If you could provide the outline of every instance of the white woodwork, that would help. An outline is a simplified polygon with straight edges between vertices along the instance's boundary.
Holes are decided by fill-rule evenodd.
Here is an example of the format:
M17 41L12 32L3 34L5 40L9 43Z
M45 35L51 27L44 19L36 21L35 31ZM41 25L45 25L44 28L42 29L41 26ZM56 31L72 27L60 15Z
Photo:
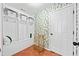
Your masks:
M50 45L49 43L50 47L50 51L51 50L55 52L60 54L61 55L73 55L73 43L72 45L73 41L73 6L68 6L70 7L63 8L60 10L58 10L52 13L50 13L51 17L49 21L49 37L50 38L49 41ZM52 32L53 34L54 35L50 35Z
M4 5L4 9L5 7L13 11L15 12L10 12L12 11L9 12L8 10L8 14L7 16L4 12L3 17L3 37L4 41L3 50L3 55L7 56L12 55L18 52L23 50L24 49L29 47L34 44L33 41L33 35L31 39L30 37L29 39L28 34L29 36L28 29L29 31L30 32L34 34L34 26L29 26L29 22L28 24L27 22L26 19L27 21L26 17L25 17L23 16L21 20L20 15L21 14L28 16L27 17L31 17L31 16L20 11L15 9L15 8L10 7L6 5ZM7 35L11 37L12 38L12 42L10 42L9 38L6 38ZM28 28L29 27L30 27L30 29Z

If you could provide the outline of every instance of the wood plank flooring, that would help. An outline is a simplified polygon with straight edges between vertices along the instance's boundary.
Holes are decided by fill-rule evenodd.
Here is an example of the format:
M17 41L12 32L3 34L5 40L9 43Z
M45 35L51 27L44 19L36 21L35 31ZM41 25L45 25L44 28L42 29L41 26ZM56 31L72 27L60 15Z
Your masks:
M34 45L30 47L25 49L24 50L17 53L12 56L61 56L59 54L49 51L45 49L43 51L39 52L38 50L34 49L35 45Z

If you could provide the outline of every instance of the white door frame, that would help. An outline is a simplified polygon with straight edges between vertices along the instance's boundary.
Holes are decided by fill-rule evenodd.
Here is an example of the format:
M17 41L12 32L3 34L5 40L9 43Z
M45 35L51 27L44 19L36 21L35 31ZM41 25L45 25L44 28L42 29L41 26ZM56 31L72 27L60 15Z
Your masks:
M73 42L74 42L78 43L79 41L79 36L78 38L79 33L78 35L79 31L78 33L79 29L79 24L78 19L79 21L79 17L78 13L79 15L78 10L79 10L78 3L75 3L74 6L74 38ZM79 45L74 46L73 44L74 47L72 48L74 48L73 53L74 56L79 56L79 52L78 48L79 50Z
M73 41L72 43L73 47L73 52L72 50L73 54L71 55L76 55L75 49L76 51L75 45L74 47L73 43L74 42L76 42L76 3L74 3L73 6L73 25L72 23L73 27L73 34L72 32L73 36Z
M3 5L4 4L0 3L0 56L2 56L2 52L3 42L2 37L3 39L3 32L2 34L3 30L2 29L3 25L2 22L3 24L2 18L3 20L2 13L3 15L2 11Z
M78 29L77 34L78 36L77 35L78 42L76 42L79 43L79 12L78 14L79 10L79 3L77 3L77 22L78 20L77 25L78 23L77 27ZM77 51L78 49L77 53L78 51L77 56L79 56L79 44L78 44L78 48Z
M73 30L73 42L76 42L76 3L74 4L73 15L74 22L73 25L74 29ZM73 45L73 56L76 56L76 46ZM73 44L73 43L72 42L72 44Z
M74 45L74 52L73 50L74 54L74 55L79 56L79 43L78 45L79 42L79 4L77 3L75 4L74 5L74 42L78 43L77 44L75 47Z

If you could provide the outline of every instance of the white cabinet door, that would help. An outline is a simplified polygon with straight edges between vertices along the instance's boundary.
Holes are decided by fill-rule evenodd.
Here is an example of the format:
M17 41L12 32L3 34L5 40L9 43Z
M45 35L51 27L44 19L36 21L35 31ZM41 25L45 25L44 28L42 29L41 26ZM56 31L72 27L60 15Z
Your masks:
M33 40L34 38L34 19L32 17L28 17L30 18L27 18L27 23L28 27L27 25L28 31L28 33L27 31L28 35L28 39Z
M26 18L28 17L24 16L26 15L20 14L19 27L19 39L22 40L27 40L27 35L28 35L27 31L27 27Z
M49 15L51 15L49 23L50 27L49 28L50 35L49 33L50 42L49 40L50 44L50 50L54 51L55 52L60 54L61 55L73 55L73 44L72 46L73 40L73 6L69 6L71 7L67 7L55 12L51 14Z
M22 40L27 40L27 24L23 24L19 23L19 39Z

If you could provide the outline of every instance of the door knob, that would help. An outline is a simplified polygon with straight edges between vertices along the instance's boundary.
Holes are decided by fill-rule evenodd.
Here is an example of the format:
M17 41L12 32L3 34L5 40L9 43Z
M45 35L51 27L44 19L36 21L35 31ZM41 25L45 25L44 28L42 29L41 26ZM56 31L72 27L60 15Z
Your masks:
M79 47L79 42L77 43L78 42L73 42L74 47L75 46L78 45Z
M73 45L76 46L78 44L75 42L73 42Z
M50 33L50 35L53 35L53 33Z

